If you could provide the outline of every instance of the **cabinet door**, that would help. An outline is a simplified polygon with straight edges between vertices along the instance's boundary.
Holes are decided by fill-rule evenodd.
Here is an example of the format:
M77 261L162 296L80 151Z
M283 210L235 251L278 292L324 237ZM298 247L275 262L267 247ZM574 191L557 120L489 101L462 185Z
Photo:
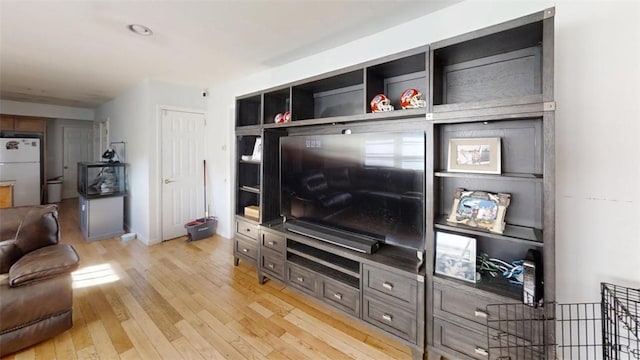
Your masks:
M14 117L10 115L6 115L2 114L4 115L0 115L0 130L14 130Z
M28 117L21 117L15 119L15 123L14 125L15 131L35 132L39 132L44 133L46 130L46 119L42 118Z

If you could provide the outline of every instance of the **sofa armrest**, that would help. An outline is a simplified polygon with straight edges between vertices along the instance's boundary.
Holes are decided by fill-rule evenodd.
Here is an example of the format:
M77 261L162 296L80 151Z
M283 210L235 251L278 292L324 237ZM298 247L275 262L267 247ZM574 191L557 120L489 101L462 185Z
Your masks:
M38 281L43 280L61 275L68 274L77 269L79 262L79 258L75 250L71 245L65 244L58 244L41 248L25 255L12 265L9 271L9 286L16 287L29 284Z

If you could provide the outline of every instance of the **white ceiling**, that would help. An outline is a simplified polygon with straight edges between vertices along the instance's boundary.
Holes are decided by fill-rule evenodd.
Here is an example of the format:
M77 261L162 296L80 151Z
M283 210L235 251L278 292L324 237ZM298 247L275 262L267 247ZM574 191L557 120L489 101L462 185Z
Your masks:
M219 81L286 63L348 42L424 15L455 3L461 0L385 1L328 0L322 1L305 0L197 1L172 0L168 1L51 1L0 0L0 99L12 100L81 107L95 107L113 98L129 87L146 78L150 78L205 88ZM133 34L126 27L133 23L146 25L154 32L153 36L145 37Z

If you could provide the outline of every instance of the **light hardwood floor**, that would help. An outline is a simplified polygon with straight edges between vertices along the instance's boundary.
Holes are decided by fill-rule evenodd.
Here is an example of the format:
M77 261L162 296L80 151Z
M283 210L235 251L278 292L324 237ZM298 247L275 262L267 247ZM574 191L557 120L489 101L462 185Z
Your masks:
M64 200L59 208L63 242L73 244L80 256L84 279L77 275L77 283L85 285L102 281L114 281L74 289L74 328L56 337L7 358L16 359L211 359L411 359L409 348L322 304L272 281L258 285L256 269L241 261L238 267L233 266L232 241L217 236L189 243L180 238L149 247L136 240L125 243L118 238L86 242L79 231L77 200Z

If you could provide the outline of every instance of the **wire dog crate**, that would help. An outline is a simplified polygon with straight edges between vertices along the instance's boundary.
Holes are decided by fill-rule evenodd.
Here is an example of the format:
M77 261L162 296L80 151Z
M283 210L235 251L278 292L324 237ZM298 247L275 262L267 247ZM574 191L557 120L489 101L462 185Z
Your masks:
M505 360L571 359L588 360L595 359L640 360L640 289L633 289L607 283L601 283L601 303L583 303L561 304L547 303L542 307L535 308L521 303L511 304L496 304L487 306L487 313L491 314L487 321L487 334L490 359Z

